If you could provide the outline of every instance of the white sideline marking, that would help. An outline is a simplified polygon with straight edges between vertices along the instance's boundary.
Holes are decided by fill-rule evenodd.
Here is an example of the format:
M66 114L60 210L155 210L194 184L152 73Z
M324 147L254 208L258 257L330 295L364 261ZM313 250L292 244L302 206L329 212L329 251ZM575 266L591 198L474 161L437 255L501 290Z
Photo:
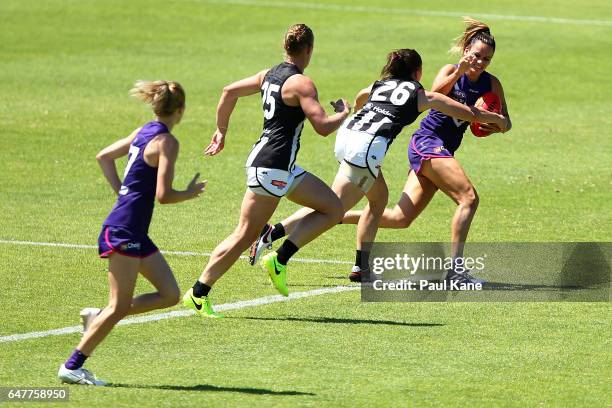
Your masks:
M288 298L280 295L262 297L258 298L219 305L215 306L215 311L221 312L265 305L281 302L285 302L302 298L340 292L358 290L361 286L337 286L330 288L322 288L313 290L291 293ZM16 334L0 337L0 343L21 341L30 339L69 334L81 332L82 326L79 325L44 331ZM126 325L146 323L165 319L169 319L193 315L194 310L181 310L169 312L133 317L122 320L117 325Z
M353 6L328 3L324 4L300 2L291 2L283 3L271 1L239 0L202 0L207 3L226 4L274 8L305 9L335 11L366 13L397 14L404 14L422 16L445 17L462 17L468 15L485 19L498 20L544 23L563 24L587 26L589 25L608 26L612 26L612 20L581 19L535 16L513 15L505 15L474 12L463 12L441 11L401 8L362 6Z
M0 239L0 244L33 246L54 247L77 249L96 249L98 246L90 245L63 243L39 242L30 241L10 240ZM338 264L352 265L353 263L349 261L317 259L299 258L292 258L292 262L309 263ZM164 250L160 253L173 255L210 257L212 253L204 252L180 251L168 251ZM248 256L241 256L240 259L248 259Z

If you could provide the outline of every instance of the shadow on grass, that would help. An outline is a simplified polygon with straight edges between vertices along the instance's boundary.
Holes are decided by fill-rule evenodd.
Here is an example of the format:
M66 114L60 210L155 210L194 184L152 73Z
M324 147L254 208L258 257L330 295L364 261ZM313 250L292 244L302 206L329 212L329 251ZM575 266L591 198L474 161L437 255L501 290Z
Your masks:
M444 326L444 324L434 323L415 323L384 320L356 319L349 319L325 317L315 318L285 317L272 318L262 317L240 317L226 316L226 318L231 319L259 320L272 321L290 321L314 323L335 324L360 324L383 325L403 326L412 327L433 327Z
M317 394L307 392L291 391L277 391L259 388L239 387L227 387L204 384L193 385L189 386L177 385L151 385L114 383L109 385L109 387L120 388L154 389L160 390L181 391L223 392L230 392L239 393L260 395L309 396L313 396Z

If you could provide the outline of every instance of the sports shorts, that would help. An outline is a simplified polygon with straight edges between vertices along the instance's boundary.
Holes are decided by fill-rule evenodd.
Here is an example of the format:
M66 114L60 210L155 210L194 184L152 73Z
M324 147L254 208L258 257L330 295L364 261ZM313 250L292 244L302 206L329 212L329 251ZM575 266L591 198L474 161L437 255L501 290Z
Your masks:
M139 258L145 258L157 252L158 249L151 239L145 233L135 233L128 229L123 227L111 226L103 225L98 240L98 250L100 258L108 258L110 254L117 252L122 255Z
M247 181L247 188L255 194L276 197L282 197L290 193L303 179L303 177L307 172L299 166L294 166L292 171L259 167L246 167Z
M358 131L354 131L343 127L337 133L335 147L335 154L336 158L340 164L339 172L347 176L350 181L359 187L362 191L367 192L372 186L377 178L389 145L388 139L381 136L373 136L367 133Z
M452 153L444 147L442 140L434 136L426 135L419 135L415 134L411 139L408 150L408 157L411 169L415 171L416 174L419 174L423 161L433 158L450 158L454 157Z

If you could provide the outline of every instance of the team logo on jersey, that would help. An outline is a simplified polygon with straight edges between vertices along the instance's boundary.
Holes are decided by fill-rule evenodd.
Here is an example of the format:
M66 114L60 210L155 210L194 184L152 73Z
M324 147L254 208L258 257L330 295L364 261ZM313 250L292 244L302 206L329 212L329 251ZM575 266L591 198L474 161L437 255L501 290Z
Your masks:
M287 183L283 181L279 180L272 180L271 183L272 185L281 189L285 188L287 185Z

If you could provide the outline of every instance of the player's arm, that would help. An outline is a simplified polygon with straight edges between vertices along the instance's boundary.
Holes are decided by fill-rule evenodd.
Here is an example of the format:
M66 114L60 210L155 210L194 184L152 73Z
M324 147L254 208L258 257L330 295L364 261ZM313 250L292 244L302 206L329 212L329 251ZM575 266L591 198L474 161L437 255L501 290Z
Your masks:
M267 70L263 70L256 74L230 84L224 87L223 91L218 104L216 114L216 129L213 135L210 143L204 150L204 155L215 155L221 151L224 147L224 141L226 133L228 129L230 117L235 107L237 102L240 97L248 96L259 92Z
M198 197L204 190L207 181L201 182L198 181L199 173L197 173L188 185L186 190L182 191L178 191L173 188L174 168L178 156L179 148L179 143L171 134L164 134L157 136L158 152L158 170L156 186L156 197L160 204L169 204L181 202L190 199Z
M116 194L118 194L122 184L117 171L115 160L128 154L130 146L136 136L141 129L139 128L135 130L128 136L117 141L101 150L96 156L96 159L101 168L106 179L109 183Z
M474 58L471 54L461 58L458 66L448 64L441 68L433 82L431 89L432 92L438 92L445 95L448 95L456 83L460 78L469 68Z
M320 135L325 137L337 130L350 113L351 108L349 104L346 100L342 99L342 103L344 108L341 112L328 116L318 100L318 92L312 80L304 75L300 78L292 81L289 92L294 94L298 100L301 107L316 132ZM291 81L294 78L290 78L287 82Z
M420 112L433 108L449 116L466 121L484 123L493 123L500 126L505 126L507 120L504 116L491 112L486 111L472 106L467 106L439 93L427 91L421 91L418 95L418 108Z
M368 99L372 89L372 85L370 85L370 86L359 91L355 97L354 110L356 112L362 108L365 104Z
M507 118L507 125L505 128L498 126L490 124L484 124L480 126L482 130L493 133L500 132L504 133L510 130L512 126L511 120L508 111L507 105L505 99L503 88L500 81L496 77L492 76L491 77L492 92L499 96L501 103L501 114Z

